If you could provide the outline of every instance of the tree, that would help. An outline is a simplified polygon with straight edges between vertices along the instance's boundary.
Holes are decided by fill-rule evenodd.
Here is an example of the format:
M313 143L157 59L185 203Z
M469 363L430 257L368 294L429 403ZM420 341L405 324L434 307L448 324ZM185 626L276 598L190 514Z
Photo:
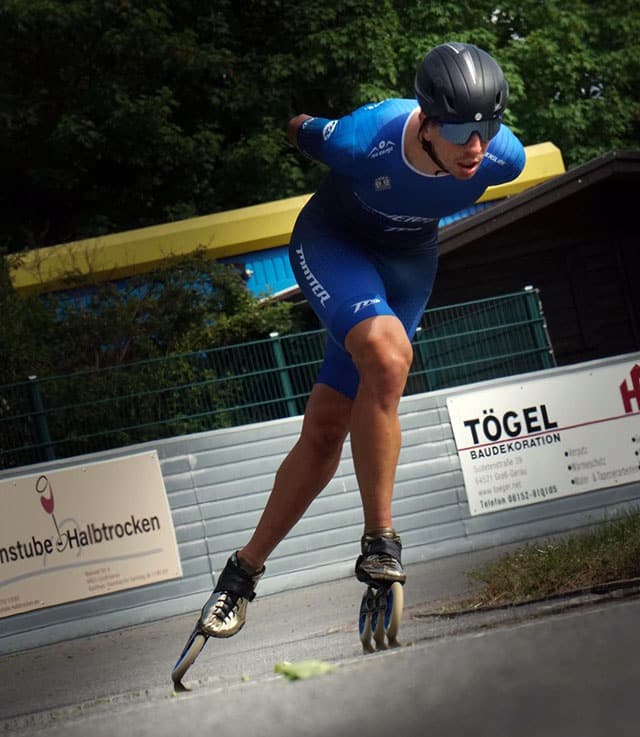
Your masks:
M46 297L53 323L53 339L52 360L57 371L64 372L82 369L97 369L184 352L216 347L266 337L271 331L288 332L292 326L290 303L255 299L233 267L210 260L203 251L198 251L192 255L171 261L149 274L139 275L118 283L104 283L87 286L85 277L70 278L69 285L72 289L61 294Z
M551 0L507 0L493 16L499 42L504 50L504 57L516 74L517 86L511 105L527 144L550 140L558 145L569 167L583 163L610 150L640 148L640 61L635 40L640 32L640 0L615 0L605 4L592 0L577 0L569 4Z
M640 20L640 0L614 0L606 4L593 0L506 0L502 3L407 0L351 0L320 6L310 0L177 0L0 0L0 147L4 175L0 189L0 244L15 252L262 202L311 191L325 170L299 156L287 143L284 130L289 116L300 111L334 118L361 104L394 95L412 96L415 65L431 46L454 38L479 44L496 55L506 71L512 92L506 120L528 145L550 139L559 146L569 167L611 150L640 148L640 58L636 51Z
M68 276L69 291L47 295L45 299L16 295L6 269L0 273L0 382L0 468L18 465L38 458L38 448L54 442L57 457L230 425L240 415L247 422L262 418L263 407L250 408L239 415L234 408L243 407L255 393L262 397L273 386L269 376L255 375L255 366L242 366L243 351L208 350L290 331L293 324L291 303L257 299L249 292L234 267L213 262L202 251L169 263L150 274L137 276L123 283L90 284L85 276ZM46 410L46 434L32 412Z
M398 31L398 20L391 0L344 0L337 4L326 3L320 8L309 0L245 0L234 4L228 18L233 55L229 79L229 94L220 118L225 134L225 143L220 158L220 172L225 183L221 201L225 208L268 201L307 192L315 187L324 170L302 159L285 140L286 121L299 111L332 117L347 114L353 107L393 94L396 90L395 44Z
M0 280L0 345L2 349L0 368L0 384L22 381L32 374L42 375L101 369L133 362L163 357L176 353L202 350L267 337L272 330L285 334L294 326L291 303L255 299L232 266L216 263L200 252L171 262L149 274L139 275L120 283L93 283L84 276L70 275L67 284L69 290L48 295L43 300L35 296L24 297L15 293L5 267Z
M48 373L51 369L51 357L50 353L53 326L50 314L41 300L34 296L20 297L14 290L10 276L10 266L20 260L18 256L3 258L0 253L0 338L0 384L26 380L30 375Z
M2 241L13 250L58 243L213 211L219 207L219 182L213 172L225 137L217 121L227 90L227 72L232 57L226 46L226 0L211 3L195 0L168 4L160 0L29 0L2 0L0 7L0 150L4 171L0 192L2 204Z

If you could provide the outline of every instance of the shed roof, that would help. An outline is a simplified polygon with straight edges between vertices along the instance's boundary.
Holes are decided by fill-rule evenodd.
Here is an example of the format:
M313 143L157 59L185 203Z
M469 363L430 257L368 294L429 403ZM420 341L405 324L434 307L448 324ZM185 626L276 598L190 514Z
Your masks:
M569 171L537 185L510 198L500 201L488 209L442 228L439 236L441 256L469 243L506 227L522 218L539 211L562 199L589 188L611 177L626 177L630 175L640 176L640 151L611 151ZM608 217L605 211L602 216Z

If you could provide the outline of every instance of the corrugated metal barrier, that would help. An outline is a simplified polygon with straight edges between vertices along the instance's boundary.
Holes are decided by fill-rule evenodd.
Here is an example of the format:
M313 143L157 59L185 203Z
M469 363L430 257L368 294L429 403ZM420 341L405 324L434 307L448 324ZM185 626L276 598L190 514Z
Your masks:
M50 462L20 470L30 474L155 449L158 455L176 531L184 575L181 579L5 618L0 629L0 653L198 610L212 589L216 572L220 570L229 554L246 542L257 522L271 489L274 473L299 434L301 417L295 417L171 438L77 458ZM403 437L394 501L394 521L403 539L406 564L482 548L541 537L601 521L605 516L638 503L640 484L634 483L476 516L471 516L446 401L472 388L464 386L403 397L399 408ZM352 575L363 523L360 499L348 442L336 475L296 527L273 553L259 589L261 595ZM547 370L544 375L574 375L601 365L614 365L625 360L620 357L591 363ZM496 388L512 380L505 378L473 386ZM521 382L541 377L538 372L518 377ZM0 472L0 480L17 474L14 470Z

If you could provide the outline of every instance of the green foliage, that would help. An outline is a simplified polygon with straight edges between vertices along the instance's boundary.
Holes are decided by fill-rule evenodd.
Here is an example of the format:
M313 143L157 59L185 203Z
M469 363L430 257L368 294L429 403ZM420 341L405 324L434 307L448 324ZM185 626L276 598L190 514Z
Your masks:
M568 165L575 166L610 150L621 149L636 149L640 147L640 64L635 41L640 31L640 2L615 0L606 4L590 0L578 0L568 4L552 0L542 3L535 0L507 0L496 13L496 24L505 43L504 56L518 73L518 85L510 106L518 122L525 145L551 139L560 148Z
M217 380L216 370L198 361L198 354L181 354L169 358L126 364L98 371L76 373L40 382L38 387L47 410L47 422L50 435L55 441L55 456L61 457L207 430L232 424L226 407L234 404L233 388Z
M50 316L41 300L36 297L21 297L16 294L9 275L10 266L18 261L19 257L3 258L0 252L0 383L26 380L29 375L47 373L51 367L49 350L52 338L52 325Z
M292 308L290 303L255 299L232 266L224 265L207 258L204 252L199 251L190 256L171 261L149 274L135 276L123 283L93 283L84 276L68 276L68 291L48 295L44 300L37 297L24 297L15 293L7 272L7 262L1 261L4 271L0 273L0 308L3 318L0 322L0 385L21 381L32 375L61 374L84 370L93 370L185 352L267 337L271 331L289 332L293 327Z
M351 0L320 6L310 0L182 0L170 3L163 0L0 0L0 152L2 160L0 243L13 252L233 208L311 191L323 173L322 168L303 159L287 144L284 133L288 117L300 111L334 118L363 103L395 95L412 96L415 65L429 48L452 38L477 43L495 54L506 70L512 92L507 120L529 145L549 139L558 145L570 167L613 149L640 148L640 57L636 51L640 24L640 0L573 0L506 0L498 5L487 1Z
M233 267L210 260L203 251L199 251L190 256L171 261L149 274L135 276L122 283L105 283L93 285L85 299L78 299L72 290L59 296L51 295L46 299L53 319L53 363L59 372L90 368L95 369L188 351L219 346L267 336L273 330L287 332L292 328L291 305L287 303L256 300L248 290ZM78 284L71 278L70 287Z
M232 408L245 406L253 388L254 378L227 380L228 363L221 347L267 337L272 332L287 333L293 326L291 303L255 299L232 266L219 264L200 252L168 263L150 274L136 276L122 284L89 283L85 277L68 276L69 291L51 294L44 298L17 295L9 278L8 265L18 257L0 260L0 416L0 467L11 467L35 461L45 439L33 417L35 392L46 410L48 433L53 440L52 453L60 457L229 425L234 423L269 418L260 414L260 408L235 414ZM238 375L248 370L239 365ZM261 380L257 389L264 394Z
M214 171L223 140L216 113L224 102L227 69L231 58L225 41L224 2L214 4L194 2L171 4L155 0L78 0L62 3L52 0L3 0L0 6L0 62L3 71L0 92L0 147L4 168L1 197L3 204L3 238L13 249L50 244L167 220L176 215L189 216L216 208Z

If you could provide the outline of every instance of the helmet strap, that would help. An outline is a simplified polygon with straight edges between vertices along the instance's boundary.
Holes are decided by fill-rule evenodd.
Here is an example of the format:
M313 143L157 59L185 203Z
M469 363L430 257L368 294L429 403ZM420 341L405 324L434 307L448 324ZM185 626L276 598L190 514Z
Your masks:
M441 172L450 174L440 159L435 152L432 142L424 139L422 132L424 125L428 122L428 118L424 118L420 126L418 133L418 137L421 144L422 148L432 160L438 168L436 172L436 175Z

